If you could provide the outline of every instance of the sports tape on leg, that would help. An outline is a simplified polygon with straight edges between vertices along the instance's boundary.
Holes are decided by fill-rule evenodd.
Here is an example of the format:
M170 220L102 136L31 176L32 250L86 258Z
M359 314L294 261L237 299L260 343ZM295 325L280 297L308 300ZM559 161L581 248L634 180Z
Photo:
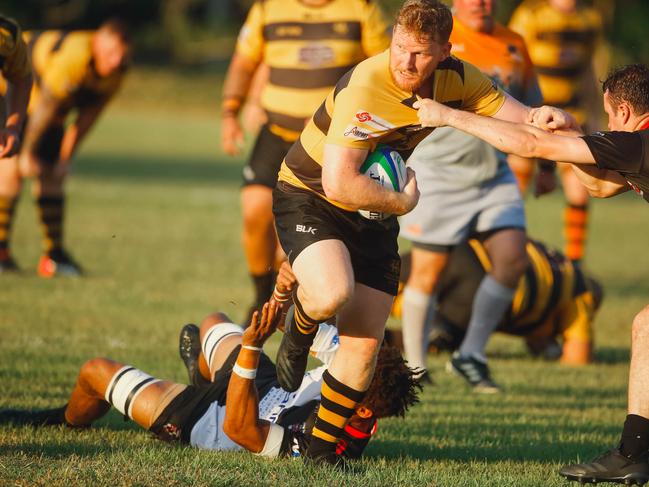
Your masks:
M118 370L113 376L106 390L105 398L109 403L123 414L132 419L132 407L136 398L144 389L153 384L161 381L135 368L127 365Z
M204 337L201 344L203 353L207 361L210 370L212 370L213 358L216 354L216 351L225 338L233 336L241 336L243 333L243 329L241 326L230 323L219 323L210 328Z

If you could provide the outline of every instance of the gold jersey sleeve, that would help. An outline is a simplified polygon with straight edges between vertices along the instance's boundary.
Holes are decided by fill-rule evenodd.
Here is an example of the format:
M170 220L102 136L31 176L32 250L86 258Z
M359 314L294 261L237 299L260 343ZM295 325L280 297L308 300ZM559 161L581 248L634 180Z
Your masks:
M271 131L290 141L297 139L306 122L339 79L359 62L385 49L389 44L387 25L377 5L371 1L361 0L332 0L323 6L315 7L291 0L258 0L252 7L240 32L235 52L257 63L264 62L269 68L269 79L261 93L261 104L267 113Z
M31 73L31 69L27 47L21 36L21 30L17 23L5 17L0 16L0 58L2 75L7 81L14 82L26 78Z

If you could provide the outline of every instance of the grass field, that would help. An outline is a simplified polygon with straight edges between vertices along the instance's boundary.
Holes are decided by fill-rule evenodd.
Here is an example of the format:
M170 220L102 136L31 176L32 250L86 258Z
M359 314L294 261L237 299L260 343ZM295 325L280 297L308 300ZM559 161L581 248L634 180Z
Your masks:
M83 280L43 280L34 276L40 249L40 236L29 192L25 190L19 208L13 249L24 274L0 277L0 407L27 408L52 407L65 403L79 366L89 357L107 356L130 363L157 376L185 382L184 368L177 356L177 334L181 325L220 308L237 320L243 317L251 293L241 252L238 192L241 161L223 158L218 149L218 123L204 109L182 113L120 102L110 109L79 154L68 188L67 239L70 248L89 273ZM420 402L404 420L385 420L355 473L345 475L306 468L300 462L260 460L246 454L226 454L166 446L112 412L89 431L0 427L0 485L316 485L559 486L568 484L555 473L562 463L590 457L616 443L625 411L630 323L634 314L649 300L649 259L643 234L649 223L649 211L641 199L629 194L614 201L594 202L587 267L603 280L607 295L597 321L597 365L574 369L530 359L519 341L496 336L489 345L493 374L507 391L497 397L475 397L460 382L442 371L446 357L430 357L437 386L426 388ZM530 234L551 243L560 244L560 195L529 203Z

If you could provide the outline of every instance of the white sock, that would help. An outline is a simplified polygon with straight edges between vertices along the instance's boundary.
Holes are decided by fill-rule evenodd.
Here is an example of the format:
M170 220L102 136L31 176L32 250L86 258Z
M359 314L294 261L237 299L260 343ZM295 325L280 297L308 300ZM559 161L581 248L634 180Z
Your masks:
M494 279L491 275L486 274L482 281L474 297L471 317L467 332L459 349L459 354L464 357L476 356L485 360L484 351L489 338L498 325L511 304L515 290L505 286Z
M436 299L435 295L429 295L406 285L403 292L402 321L403 340L405 352L405 356L409 366L423 369L427 369L427 360L428 336L430 332L430 328L436 309Z

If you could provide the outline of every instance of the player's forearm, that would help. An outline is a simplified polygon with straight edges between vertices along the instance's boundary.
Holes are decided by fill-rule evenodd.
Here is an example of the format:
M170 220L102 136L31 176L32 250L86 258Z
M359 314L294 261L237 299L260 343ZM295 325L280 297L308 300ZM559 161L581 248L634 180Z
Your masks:
M590 195L597 198L604 198L611 197L629 190L630 186L626 182L620 175L611 171L591 166L579 165L571 165L573 171L581 183L587 190Z
M257 67L257 64L238 54L234 54L226 75L223 86L222 103L222 116L237 116L246 99L249 90Z
M328 198L355 210L363 209L364 210L400 215L407 211L400 197L400 193L393 192L382 187L366 175L356 172L354 173L340 174L336 177L323 177L323 185L325 193Z
M536 158L543 157L539 152L535 131L541 131L528 125L511 123L477 115L469 112L449 109L446 113L445 121L448 125L481 139L503 152L513 154L526 158Z
M254 379L245 378L233 371L228 385L226 405L226 412L224 422L224 431L231 439L243 447L254 452L261 451L265 442L266 432L260 423L258 409L258 395ZM236 364L246 369L257 369L260 353L251 350L241 349Z
M25 118L33 81L31 74L9 85L6 101L6 111L7 115L6 120L5 127L19 133L22 128Z
M79 114L76 120L66 130L61 145L59 157L60 161L66 161L70 160L85 137L98 118L104 107L107 102L102 102L98 104L84 109Z

